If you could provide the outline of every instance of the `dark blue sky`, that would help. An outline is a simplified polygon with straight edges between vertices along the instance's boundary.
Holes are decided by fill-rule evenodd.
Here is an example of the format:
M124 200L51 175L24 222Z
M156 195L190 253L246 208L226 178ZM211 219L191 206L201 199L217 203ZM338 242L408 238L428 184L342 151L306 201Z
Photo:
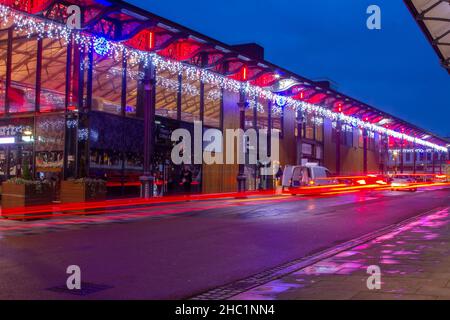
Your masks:
M339 91L443 136L450 136L450 76L440 65L437 56L420 29L401 0L230 0L222 1L200 0L128 0L129 2L223 42L231 44L255 42L265 47L266 59L285 68L311 79L327 78L335 82ZM372 4L380 5L382 12L382 30L369 31L366 27L366 8Z

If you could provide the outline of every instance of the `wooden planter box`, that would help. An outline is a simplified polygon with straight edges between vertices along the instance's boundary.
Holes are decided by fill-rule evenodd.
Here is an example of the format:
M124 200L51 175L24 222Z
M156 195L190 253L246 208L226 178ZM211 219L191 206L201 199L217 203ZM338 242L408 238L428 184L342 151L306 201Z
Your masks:
M45 184L38 187L34 185L17 184L5 182L2 185L2 216L9 218L19 218L24 216L27 214L14 214L19 212L15 209L38 205L44 205L51 204L53 199L53 193L51 187Z
M61 203L75 203L91 201L101 201L106 199L106 187L102 188L98 187L92 190L88 187L87 183L83 183L71 181L61 181Z

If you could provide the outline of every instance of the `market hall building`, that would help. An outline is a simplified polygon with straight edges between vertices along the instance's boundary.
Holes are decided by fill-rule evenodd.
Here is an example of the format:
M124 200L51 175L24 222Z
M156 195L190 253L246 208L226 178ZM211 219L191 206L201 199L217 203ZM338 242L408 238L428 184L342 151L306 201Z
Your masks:
M266 61L263 48L253 44L230 46L121 1L103 0L60 1L56 0L0 0L0 176L2 180L29 175L36 179L45 177L57 181L70 178L95 177L106 179L111 193L138 193L140 176L154 175L166 194L179 192L181 167L173 164L170 157L172 148L171 133L179 127L193 132L193 121L202 121L204 129L271 129L280 132L280 165L314 162L325 166L337 175L350 174L398 172L441 172L447 158L449 141L337 91L326 82L315 82ZM258 165L204 165L192 165L194 191L208 193L237 191L239 178L246 190L271 188L274 182L259 175ZM80 9L79 22L76 6Z

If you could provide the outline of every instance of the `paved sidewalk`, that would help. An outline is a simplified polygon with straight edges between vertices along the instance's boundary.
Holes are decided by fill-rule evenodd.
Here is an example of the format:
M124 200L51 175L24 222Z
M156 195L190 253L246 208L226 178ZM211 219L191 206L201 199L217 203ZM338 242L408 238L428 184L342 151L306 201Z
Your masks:
M415 299L419 300L428 299L450 299L450 208L445 208L421 217L380 237L321 261L282 278L268 283L233 297L234 300L256 299L261 300L271 299L288 300L315 299ZM381 268L381 290L368 290L367 285L368 276L367 267L375 264Z

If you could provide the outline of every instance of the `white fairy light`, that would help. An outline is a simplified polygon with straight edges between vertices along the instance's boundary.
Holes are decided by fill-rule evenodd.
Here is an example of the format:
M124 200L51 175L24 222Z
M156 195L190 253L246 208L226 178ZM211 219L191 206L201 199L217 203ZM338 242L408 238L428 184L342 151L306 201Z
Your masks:
M29 37L36 36L40 38L62 39L66 44L72 39L81 49L91 53L93 49L96 53L116 58L129 59L147 66L151 63L159 70L177 74L182 74L190 81L200 80L212 86L237 93L243 88L249 99L260 98L271 101L275 104L282 101L285 107L291 108L296 111L300 110L304 113L313 113L317 116L344 123L352 126L366 129L370 131L415 143L426 147L448 153L448 148L376 125L357 118L334 112L324 107L276 94L267 89L252 85L246 81L243 86L241 82L213 72L164 58L153 52L146 52L130 48L121 43L108 40L103 37L88 34L84 32L71 29L64 25L21 13L4 5L0 5L0 25L4 27L13 25L16 31L25 33ZM188 92L193 92L190 88Z

